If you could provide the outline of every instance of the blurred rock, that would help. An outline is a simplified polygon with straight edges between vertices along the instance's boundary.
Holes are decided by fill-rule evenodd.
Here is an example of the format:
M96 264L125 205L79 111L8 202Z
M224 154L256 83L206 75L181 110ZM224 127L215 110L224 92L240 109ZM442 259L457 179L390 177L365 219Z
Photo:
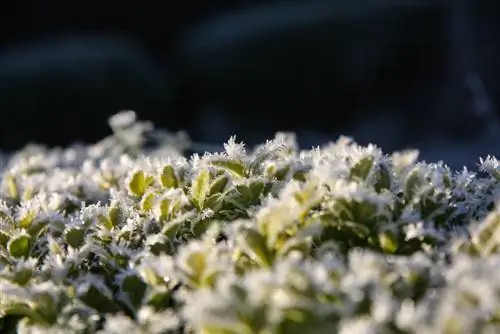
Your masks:
M110 133L107 123L108 116L121 110L128 109L136 110L142 119L158 120L158 115L162 115L174 128L180 119L174 114L168 114L167 108L172 87L163 68L153 62L147 53L137 45L124 38L114 37L69 36L62 38L41 40L36 43L13 45L0 52L0 104L2 108L2 122L0 122L0 144L2 149L14 149L24 145L29 141L45 143L51 145L64 145L76 141L95 141Z
M398 125L407 136L426 136L433 132L442 132L469 111L455 109L447 111L443 102L452 71L449 54L450 50L448 25L449 9L444 1L358 1L340 3L331 1L285 2L263 5L215 17L201 24L184 37L177 60L186 80L192 83L191 93L201 106L211 109L224 110L233 125L231 132L247 136L260 132L263 137L277 130L295 130L308 129L332 133L343 132L368 117L374 118L373 111L392 110L384 118L388 120L391 115L405 114L404 122Z
M21 41L29 42L35 39L45 36L55 36L62 33L78 34L108 32L115 32L136 39L142 43L161 61L169 59L174 41L182 30L201 19L215 13L230 9L240 8L247 4L262 0L223 0L201 1L195 4L191 1L151 1L140 5L132 1L113 2L105 1L78 1L52 0L49 7L45 2L33 1L26 3L15 1L7 0L2 3L3 20L0 32L0 44L4 45Z

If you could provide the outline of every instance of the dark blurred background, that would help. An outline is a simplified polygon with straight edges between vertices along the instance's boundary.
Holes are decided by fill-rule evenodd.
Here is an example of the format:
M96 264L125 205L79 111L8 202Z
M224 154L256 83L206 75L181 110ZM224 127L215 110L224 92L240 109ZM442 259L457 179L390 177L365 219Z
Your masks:
M278 131L295 131L302 146L306 148L336 139L339 134L352 136L362 144L373 142L388 150L420 148L424 159L443 159L454 167L476 163L478 155L497 154L499 141L497 135L500 101L500 2L493 0L287 0L213 0L196 3L192 1L160 2L92 2L50 1L16 2L4 7L0 32L0 149L9 151L21 148L30 141L59 147L77 141L94 142L109 134L108 117L122 110L135 110L140 119L153 121L155 126L173 131L184 130L196 141L220 143L234 134L249 144L261 142Z

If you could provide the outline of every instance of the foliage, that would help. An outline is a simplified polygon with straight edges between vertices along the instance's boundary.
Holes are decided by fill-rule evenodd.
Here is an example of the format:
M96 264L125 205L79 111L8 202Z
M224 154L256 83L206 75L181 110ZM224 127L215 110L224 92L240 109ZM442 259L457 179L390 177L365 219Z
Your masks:
M31 146L9 157L4 157L0 193L0 331L4 333L293 333L495 333L500 329L500 236L499 176L498 161L492 156L480 161L480 172L452 171L442 163L418 162L418 153L413 151L385 154L375 146L361 147L346 137L323 147L300 151L293 135L282 133L251 151L231 137L221 152L185 155L186 141L156 133L162 144L156 148L146 148L143 138L150 129L130 112L118 115L111 122L116 134L94 145L55 149Z

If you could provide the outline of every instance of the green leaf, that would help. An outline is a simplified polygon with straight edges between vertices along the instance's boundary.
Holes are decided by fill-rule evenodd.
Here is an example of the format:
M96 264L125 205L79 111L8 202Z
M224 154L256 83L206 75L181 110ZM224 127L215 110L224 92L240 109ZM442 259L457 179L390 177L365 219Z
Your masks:
M140 306L144 297L146 290L147 286L143 280L139 277L135 275L127 275L123 280L121 286L121 290L126 293L132 306L136 309Z
M252 180L249 185L249 188L252 195L252 201L254 202L258 200L259 200L260 196L263 192L265 187L265 183L261 180Z
M120 220L121 211L119 207L117 205L113 205L108 209L108 213L107 216L101 214L97 216L98 221L108 230L111 230L119 224Z
M185 222L186 221L180 220L176 220L165 223L161 233L166 236L169 240L174 240L176 237L180 229L184 226Z
M107 292L102 291L91 283L87 285L81 285L80 288L81 289L78 294L78 298L84 302L87 305L102 313L114 313L120 311L119 306L108 295L112 292L106 291Z
M32 199L34 194L34 190L33 187L27 187L23 193L21 199L24 201L28 201Z
M165 188L176 188L179 186L179 182L174 169L171 165L168 165L164 167L160 177L161 183Z
M246 326L239 323L235 323L231 322L230 323L218 322L214 320L210 320L212 321L203 323L200 333L209 334L239 334L243 333L247 334L252 333Z
M362 159L352 167L350 173L350 177L355 180L366 180L373 167L374 161L373 157L369 156Z
M145 174L143 171L140 170L135 172L132 176L128 186L129 186L129 191L134 195L138 197L142 196L146 190L147 186L147 182Z
M151 286L155 286L159 285L163 282L165 282L163 280L156 272L153 268L146 266L143 267L138 269L139 273L140 273L142 278L147 285Z
M432 215L436 213L437 213L444 208L444 204L441 203L437 201L437 198L427 197L424 196L419 203L420 205L420 209L421 215L423 219L428 219ZM437 219L435 219L436 224L437 223Z
M15 199L19 199L19 191L16 180L13 176L9 175L7 177L6 175L7 188L8 194L11 198Z
M103 215L98 215L97 218L102 225L108 230L112 230L114 226L110 219L107 217Z
M366 226L363 224L355 222L349 221L345 221L340 225L342 229L357 237L362 239L366 239L370 234L370 229Z
M27 234L21 234L10 239L7 246L9 252L13 257L18 258L28 257L31 251L31 236Z
M85 235L86 229L81 227L72 227L65 231L65 235L64 235L66 243L69 245L74 248L78 248L83 245L83 244L85 240Z
M241 184L236 186L236 188L237 192L243 196L248 203L246 204L254 204L259 200L260 196L263 192L265 187L265 183L261 180L252 180L245 184Z
M223 204L224 196L220 193L216 193L212 195L208 196L205 202L205 208L209 208L213 210L214 212L218 212L223 206Z
M234 159L215 159L211 161L212 165L223 168L225 170L229 172L235 176L240 178L244 178L246 175L246 169L245 165L241 161Z
M380 246L384 252L391 254L393 254L397 251L398 247L399 247L397 238L393 232L391 231L386 231L379 234L379 240Z
M171 304L171 293L166 287L162 290L158 289L158 290L148 294L146 303L154 308L154 309L159 310L165 309L167 307Z
M332 206L332 212L334 216L344 221L351 221L355 220L355 217L353 211L353 204L344 199L339 198L341 199L336 199Z
M0 251L0 265L8 266L13 264L13 260L12 257L5 252Z
M244 252L248 255L260 265L267 268L272 266L274 258L272 251L268 248L266 238L257 231L253 229L247 228L243 228L237 236L237 242Z
M36 212L32 211L29 211L17 222L19 227L25 229L29 228L33 221L36 216Z
M10 215L2 211L0 211L0 219L2 219L12 224L13 225L14 225L14 221Z
M109 208L108 213L108 218L113 225L116 226L119 224L120 220L121 211L118 205L113 205Z
M275 172L276 174L277 166L273 163L266 166L263 172L263 175L268 178L274 178ZM253 171L254 174L261 174L261 173L258 167L261 165L257 165L257 166L252 163Z
M53 254L62 256L64 255L64 251L61 244L57 239L57 241L54 239L49 239L48 246L48 248Z
M236 186L236 188L237 192L243 196L247 201L251 201L252 197L253 199L253 194L250 188L245 184L240 184Z
M29 282L33 276L33 271L31 268L25 267L24 268L18 269L14 274L14 275L13 279L15 283L21 286L23 286L29 283Z
M293 179L297 181L304 182L306 181L306 178L307 172L302 170L298 170L300 171L296 171L293 176Z
M58 311L59 296L55 294L48 292L37 292L34 296L34 302L32 307L34 311L43 316L45 320L51 324L54 324L57 320L59 309Z
M205 220L200 220L193 223L191 227L191 233L196 237L200 237L207 231L210 226L212 222L212 219L203 219Z
M33 310L26 305L22 304L18 304L9 306L2 311L4 317L17 315L18 316L23 316L29 318L33 322L40 325L47 327L51 325L44 319L44 317Z
M233 189L223 197L224 207L225 209L229 208L225 205L229 205L230 209L229 211L235 211L235 209L238 209L242 211L246 211L250 206L251 204L249 200L236 189ZM245 189L249 189L245 186L244 185Z
M203 280L203 275L206 269L207 261L205 253L198 251L193 251L187 256L186 261L184 265L189 270L185 273L189 284L194 287L200 288Z
M0 230L0 245L4 247L6 247L7 244L10 239L10 235L5 231Z
M478 231L474 234L474 239L479 247L483 248L490 245L490 244L495 243L497 234L500 229L500 216L496 214L491 214L486 220L481 223Z
M200 212L204 208L204 204L207 196L208 196L210 189L210 175L208 170L203 169L194 180L191 186L190 193L191 191L191 201Z
M280 256L285 256L291 252L295 250L296 250L303 254L307 254L310 252L311 246L311 242L306 238L301 238L295 237L290 239L289 239L282 243L277 251L278 252Z
M164 221L168 219L170 213L170 209L171 199L169 198L164 198L160 200L158 204L159 216L158 214L159 221Z
M377 213L377 205L374 203L366 201L360 202L356 201L352 201L352 214L353 212L355 218L354 220L358 222L361 222L366 223L371 222L376 215Z
M406 180L404 187L404 191L405 197L408 201L412 199L415 194L416 189L421 185L421 180L418 171L412 171Z
M146 212L152 209L152 208L154 204L155 197L153 193L149 193L143 197L140 205L142 210Z
M38 221L36 222L31 224L27 230L28 234L29 234L33 237L37 237L36 238L42 234L43 234L49 223L47 220L42 220L44 221ZM54 226L54 224L50 224L53 226Z
M153 254L158 256L159 255L163 253L167 254L171 254L174 250L174 246L172 242L165 236L164 235L160 235L161 237L147 245L148 250Z
M383 190L385 189L390 190L391 188L391 183L392 179L391 174L389 169L386 165L382 164L379 165L379 169L377 172L377 179L375 185L375 190L379 193Z
M229 183L229 179L228 175L224 174L217 177L212 181L210 186L209 195L213 195L215 194L222 193L225 189L228 183Z
M292 168L288 165L279 169L274 173L274 177L278 180L281 181L285 180L286 177L291 169Z
M171 218L175 217L176 215L180 213L184 205L181 199L177 198L170 202L169 214Z

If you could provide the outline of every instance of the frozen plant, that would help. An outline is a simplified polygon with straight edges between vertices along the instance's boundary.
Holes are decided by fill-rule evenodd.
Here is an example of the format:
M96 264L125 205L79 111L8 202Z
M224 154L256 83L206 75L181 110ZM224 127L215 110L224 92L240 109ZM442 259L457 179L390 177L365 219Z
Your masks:
M387 154L375 145L361 146L345 136L322 147L300 151L293 134L281 133L257 147L248 147L231 137L220 149L185 155L186 148L196 151L205 146L190 142L188 137L155 129L151 123L139 121L135 112L127 111L109 119L114 134L93 145L54 149L34 145L9 156L2 155L0 186L0 333L225 333L229 334L332 333L495 333L500 331L500 262L500 177L498 160L491 156L479 160L479 171L454 171L442 163L419 162L417 150Z

